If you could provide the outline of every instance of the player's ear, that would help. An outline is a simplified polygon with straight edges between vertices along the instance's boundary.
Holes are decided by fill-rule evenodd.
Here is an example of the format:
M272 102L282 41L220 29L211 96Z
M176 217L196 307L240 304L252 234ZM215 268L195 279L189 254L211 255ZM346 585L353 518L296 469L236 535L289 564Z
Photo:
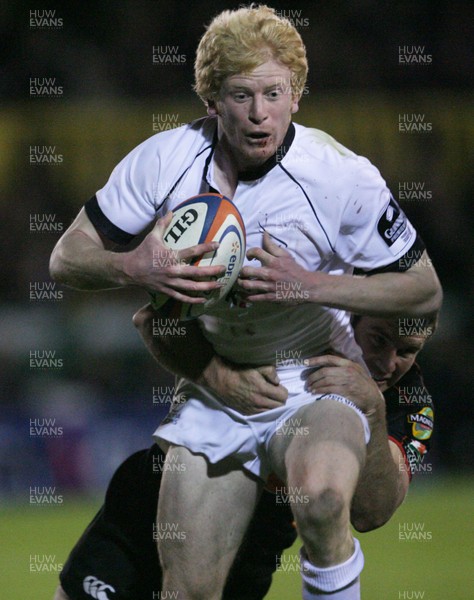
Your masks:
M207 102L207 112L209 116L217 116L218 112L216 102L212 99L208 99Z
M295 94L293 96L291 108L291 114L295 114L299 109L299 96Z

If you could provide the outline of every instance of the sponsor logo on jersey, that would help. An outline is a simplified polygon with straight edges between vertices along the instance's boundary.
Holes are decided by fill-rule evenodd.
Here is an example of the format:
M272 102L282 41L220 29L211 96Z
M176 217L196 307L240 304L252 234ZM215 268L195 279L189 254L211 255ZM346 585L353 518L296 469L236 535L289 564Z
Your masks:
M385 211L379 219L377 227L379 233L386 244L390 247L402 236L407 233L407 219L404 213L391 195L390 201Z
M426 446L420 442L415 440L411 440L408 444L404 445L405 450L411 473L415 473L417 467L422 461L424 456L427 452Z
M115 593L115 589L111 586L105 583L94 576L87 576L83 581L83 588L86 593L97 600L112 600L107 592Z
M429 407L424 407L419 412L410 414L407 417L409 423L412 423L412 435L416 438L422 440L426 440L430 438L433 430L433 410Z

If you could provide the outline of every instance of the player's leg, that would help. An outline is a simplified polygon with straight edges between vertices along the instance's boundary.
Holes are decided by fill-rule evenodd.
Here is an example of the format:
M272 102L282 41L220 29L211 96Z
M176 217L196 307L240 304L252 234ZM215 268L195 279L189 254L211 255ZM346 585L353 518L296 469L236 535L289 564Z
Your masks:
M210 465L203 456L194 454L181 446L171 446L166 457L171 463L184 466L180 472L164 469L157 515L157 541L163 573L163 593L178 594L178 598L189 600L216 600L221 598L226 578L251 518L260 493L261 484L229 460L220 461L217 465Z
M346 404L330 399L321 399L300 409L293 417L299 428L287 427L289 433L285 435L285 427L272 437L269 447L271 459L277 473L286 480L290 501L299 533L304 543L303 560L304 598L346 599L359 598L358 584L354 584L354 590L337 592L357 579L363 565L363 557L357 541L353 539L350 528L350 506L361 468L365 462L366 442L363 421L357 412Z
M53 600L70 600L69 596L67 596L67 595L62 588L60 584L56 590Z
M261 600L266 597L272 582L272 577L280 563L281 556L284 550L292 546L297 537L293 515L289 506L284 502L281 494L265 489L261 496L242 544L238 552L225 586L223 600ZM278 481L277 488L281 488L284 484Z

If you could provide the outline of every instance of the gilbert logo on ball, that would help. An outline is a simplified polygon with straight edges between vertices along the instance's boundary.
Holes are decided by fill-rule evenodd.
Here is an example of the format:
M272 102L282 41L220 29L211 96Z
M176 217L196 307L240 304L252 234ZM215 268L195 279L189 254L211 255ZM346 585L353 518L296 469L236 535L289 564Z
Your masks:
M164 316L184 320L196 318L225 298L234 284L242 267L246 252L245 227L239 211L231 201L223 195L214 193L196 195L178 205L173 211L173 219L164 234L164 242L170 249L178 251L198 244L216 241L220 244L218 249L192 261L192 265L203 267L217 265L225 265L226 271L218 280L223 286L207 294L206 302L202 304L188 304L174 300L163 294L151 292L152 304L155 309L159 309Z

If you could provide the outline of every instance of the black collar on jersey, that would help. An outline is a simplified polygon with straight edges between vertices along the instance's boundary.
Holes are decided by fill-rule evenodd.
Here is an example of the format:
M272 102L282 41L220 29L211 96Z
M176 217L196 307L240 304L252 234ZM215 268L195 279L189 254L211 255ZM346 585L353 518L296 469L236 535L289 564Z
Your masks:
M211 147L211 151L206 159L203 171L203 175L202 178L203 182L207 182L207 175L209 168L209 166L213 157L217 145L218 139L218 133L217 122L216 120L216 125L214 133Z
M242 171L238 173L238 180L245 181L250 181L258 179L265 175L278 163L282 160L290 148L295 136L295 128L293 123L290 123L282 144L278 147L276 152L260 166L251 170ZM203 180L206 181L208 169L217 144L217 126L216 128L212 144L212 149L206 160L203 171Z
M254 169L243 171L238 173L238 179L242 181L249 181L259 179L265 175L282 160L290 148L295 136L295 127L291 122L282 143L277 149L275 153L261 165Z

